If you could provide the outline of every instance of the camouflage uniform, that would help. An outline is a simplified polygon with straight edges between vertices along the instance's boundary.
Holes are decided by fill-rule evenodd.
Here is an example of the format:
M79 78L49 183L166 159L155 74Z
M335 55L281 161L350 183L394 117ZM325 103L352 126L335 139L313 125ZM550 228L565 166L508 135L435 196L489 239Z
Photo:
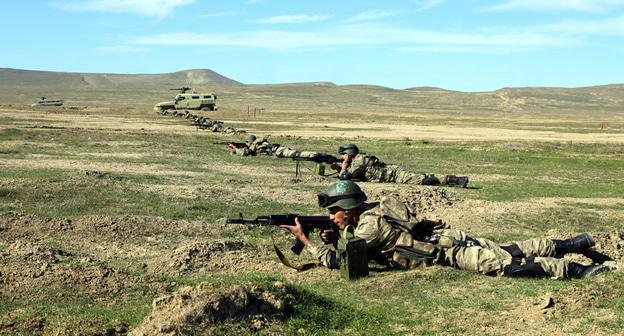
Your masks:
M549 239L534 239L502 245L486 239L467 236L463 231L451 229L441 222L424 221L420 223L425 229L416 234L401 229L391 223L394 216L399 217L398 222L404 221L408 218L406 211L395 205L402 203L397 200L385 198L381 203L369 203L366 211L362 212L354 235L366 239L369 259L385 261L388 265L400 268L419 266L422 261L406 258L396 247L403 248L425 250L429 249L434 252L428 262L434 264L478 272L483 274L500 276L509 275L508 270L515 265L523 265L527 263L535 263L542 267L548 276L559 278L567 278L567 269L570 261L555 257L555 243ZM308 251L322 262L325 267L338 268L340 264L339 257L332 245L323 245L312 242L308 245ZM440 238L435 246L429 242L431 237ZM517 246L516 252L509 252L509 246ZM518 249L522 256L516 254Z
M240 148L236 148L233 153L237 155L244 156L254 156L260 154L271 155L273 147L265 138L258 138L250 144Z
M254 156L259 154L268 155L273 155L278 158L295 158L299 157L304 158L313 158L318 156L319 152L303 151L303 152L279 145L273 145L267 141L266 137L258 138L246 147L238 148L234 151L235 154L243 156Z
M370 182L392 182L405 184L410 183L417 184L421 184L427 175L423 174L417 174L407 171L396 165L387 165L374 156L365 154L358 154L351 162L348 168L341 170L340 175L342 176L346 173L351 173L351 179L356 180Z

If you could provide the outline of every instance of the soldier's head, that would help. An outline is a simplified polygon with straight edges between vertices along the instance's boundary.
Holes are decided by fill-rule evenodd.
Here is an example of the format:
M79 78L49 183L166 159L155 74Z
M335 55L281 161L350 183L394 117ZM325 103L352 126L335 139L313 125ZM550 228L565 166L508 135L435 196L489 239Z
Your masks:
M338 227L342 229L347 225L357 225L362 206L367 199L366 195L358 185L352 181L346 180L341 180L332 184L324 191L318 194L318 202L319 206L329 210L330 214L330 219L335 222Z
M354 144L347 144L349 145L339 146L338 153L342 155L347 155L352 158L359 154L359 148Z
M257 139L255 135L251 134L246 137L246 141L245 142L250 144L254 142Z

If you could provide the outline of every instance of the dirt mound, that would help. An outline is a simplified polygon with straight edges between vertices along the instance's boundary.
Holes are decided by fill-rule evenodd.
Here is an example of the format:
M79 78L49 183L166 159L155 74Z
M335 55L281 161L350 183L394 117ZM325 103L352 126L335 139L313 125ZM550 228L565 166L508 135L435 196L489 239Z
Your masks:
M185 286L173 294L158 298L154 300L152 313L135 329L131 331L130 335L138 336L147 335L172 335L202 333L208 332L220 323L226 320L231 320L243 322L247 328L257 332L273 321L278 321L285 313L285 303L273 293L248 285L237 285L225 288L212 288L203 284L194 288Z
M336 180L335 176L322 176L314 174L306 173L299 177L290 177L282 180L284 183L291 184L301 183L314 184L326 184L334 182Z
M463 201L462 197L450 188L437 188L427 187L425 188L398 190L383 190L369 194L369 200L378 200L385 196L395 197L406 202L409 207L411 212L418 218L438 218L443 211L456 205Z
M47 295L51 288L56 288L59 293L70 288L72 290L65 294L72 295L79 293L118 293L137 284L139 280L133 278L108 266L104 263L86 256L80 256L53 246L23 242L15 242L0 254L0 294L32 300Z
M584 264L599 263L614 267L619 270L624 269L624 234L618 231L614 231L610 232L605 232L591 233L596 243L596 245L582 254L570 253L565 255L565 259ZM550 236L551 239L569 239L577 234L560 234Z
M19 242L19 241L10 245L7 250L1 254L3 259L11 259L17 261L34 263L32 262L49 263L57 263L67 257L73 256L73 254L56 247L30 243L28 242Z
M624 256L624 233L617 231L612 232L598 233L592 233L592 235L596 241L596 245L593 249L605 255L611 259L621 261Z
M195 242L177 249L167 255L148 264L148 271L166 274L178 275L183 273L209 271L236 271L249 268L248 262L251 261L259 268L262 264L258 263L250 246L241 240L216 240L218 241L200 242Z

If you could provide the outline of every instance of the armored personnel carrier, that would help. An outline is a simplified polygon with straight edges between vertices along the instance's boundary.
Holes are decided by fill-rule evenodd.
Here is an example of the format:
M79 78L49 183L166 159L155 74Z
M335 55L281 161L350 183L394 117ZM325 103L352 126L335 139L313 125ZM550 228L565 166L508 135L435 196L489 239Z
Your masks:
M158 112L170 109L184 109L186 110L190 109L208 111L212 111L217 110L216 101L217 97L214 92L206 93L198 93L187 87L184 87L170 90L178 90L180 92L175 96L173 101L160 102L154 106L154 110Z
M62 106L64 102L64 100L60 99L48 99L45 97L41 97L38 101L30 105L33 106Z

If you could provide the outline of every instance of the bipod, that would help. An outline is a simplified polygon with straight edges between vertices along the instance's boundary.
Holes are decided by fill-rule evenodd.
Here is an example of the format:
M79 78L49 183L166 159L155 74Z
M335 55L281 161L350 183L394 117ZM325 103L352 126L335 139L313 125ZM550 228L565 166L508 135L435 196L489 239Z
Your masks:
M295 168L295 179L300 179L302 175L301 173L300 160L295 160L296 163Z

